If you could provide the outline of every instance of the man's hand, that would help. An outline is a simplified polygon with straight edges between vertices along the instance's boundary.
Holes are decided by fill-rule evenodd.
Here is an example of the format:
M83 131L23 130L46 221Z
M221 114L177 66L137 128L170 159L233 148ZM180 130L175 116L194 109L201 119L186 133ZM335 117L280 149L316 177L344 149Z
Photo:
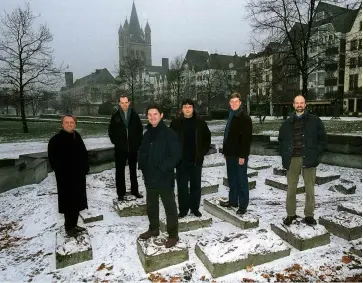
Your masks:
M245 163L245 159L243 158L239 158L238 163L239 161L239 165L243 165Z

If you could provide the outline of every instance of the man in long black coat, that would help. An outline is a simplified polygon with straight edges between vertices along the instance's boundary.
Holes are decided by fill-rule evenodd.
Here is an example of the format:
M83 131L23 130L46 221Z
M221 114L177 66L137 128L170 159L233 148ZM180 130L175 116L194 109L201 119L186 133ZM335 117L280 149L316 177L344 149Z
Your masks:
M62 117L62 130L50 139L48 146L48 158L52 168L55 173L57 184L59 213L64 213L65 223L65 229L68 236L75 236L77 233L86 230L84 228L77 226L79 212L84 209L88 208L86 192L86 175L89 171L87 150L79 133L75 131L76 123L76 117L69 115Z
M125 173L126 159L128 162L130 175L131 189L131 194L139 198L144 197L138 192L137 169L137 157L143 134L143 127L139 116L130 106L130 102L127 96L120 96L120 110L113 114L110 122L108 132L110 140L115 146L116 177L116 184L118 199L122 201L126 193Z

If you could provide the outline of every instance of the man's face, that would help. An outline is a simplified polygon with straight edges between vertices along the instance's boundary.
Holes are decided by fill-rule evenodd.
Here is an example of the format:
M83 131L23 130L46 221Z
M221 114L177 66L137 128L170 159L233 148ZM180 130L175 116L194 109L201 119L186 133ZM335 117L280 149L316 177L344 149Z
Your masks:
M150 124L154 127L156 127L159 123L160 121L163 117L163 113L160 114L158 110L153 108L148 110L148 120Z
M182 111L184 115L184 117L188 118L192 117L194 108L192 105L187 104L182 106Z
M239 98L234 98L230 99L229 103L232 110L234 111L238 110L241 105L242 102L241 101Z
M121 97L120 100L120 104L119 102L121 109L125 112L127 112L130 105L130 102L127 97Z
M75 120L71 117L66 116L66 117L63 118L62 126L63 130L67 131L65 132L73 133L76 126L76 124Z
M306 107L305 98L301 95L297 96L296 96L294 100L293 106L297 114L298 113L303 113Z

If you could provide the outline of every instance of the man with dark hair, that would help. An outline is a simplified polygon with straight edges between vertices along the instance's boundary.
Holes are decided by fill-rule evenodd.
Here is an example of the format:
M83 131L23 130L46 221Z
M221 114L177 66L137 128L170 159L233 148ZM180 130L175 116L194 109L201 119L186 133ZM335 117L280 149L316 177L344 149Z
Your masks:
M116 186L119 201L123 200L126 193L125 172L126 160L128 161L131 185L131 194L139 198L144 197L138 192L137 169L137 155L141 143L143 132L143 127L139 116L130 106L130 102L127 96L120 96L120 109L113 114L109 125L108 132L111 141L115 146L116 179Z
M72 115L66 115L62 117L62 130L50 139L48 146L48 159L56 177L58 196L58 201L59 213L64 213L65 225L65 231L68 236L75 236L86 229L77 225L79 214L81 210L88 208L86 192L86 175L89 171L88 158L88 154L83 141L79 133L75 131L76 123L76 118Z
M152 105L147 108L147 115L149 123L141 144L138 159L139 167L142 171L147 193L146 201L147 207L147 212L149 220L149 229L138 237L144 240L159 235L159 196L165 209L167 224L167 230L169 237L165 244L167 248L175 246L179 240L178 233L178 224L177 209L175 201L174 186L174 169L180 161L181 155L181 150L179 141L176 133L165 125L163 121L163 110L157 105Z
M227 175L230 189L229 192L229 200L226 202L220 202L221 206L226 207L238 207L237 214L242 215L246 213L249 201L249 189L247 173L247 166L252 136L252 120L248 115L244 113L240 93L233 93L230 97L229 103L230 107L229 117L225 129L223 145L223 153L226 159L227 169Z
M301 172L304 180L306 197L305 200L305 222L310 225L315 225L314 212L315 202L314 187L316 175L316 167L319 164L324 151L326 138L325 128L320 118L305 111L306 106L305 97L300 94L295 96L293 106L295 111L282 125L279 131L279 142L280 154L282 158L282 165L287 171L287 178L288 186L286 204L287 216L282 223L289 225L297 218L296 213L296 193L299 176Z
M176 171L178 191L179 215L180 218L184 217L188 214L189 210L197 217L201 217L202 215L199 210L201 195L201 184L202 166L204 157L209 150L211 143L211 134L206 122L195 112L193 100L185 99L182 103L182 114L172 121L170 127L177 132L181 143L182 151L182 161L178 166ZM190 180L190 194L189 192L188 183Z

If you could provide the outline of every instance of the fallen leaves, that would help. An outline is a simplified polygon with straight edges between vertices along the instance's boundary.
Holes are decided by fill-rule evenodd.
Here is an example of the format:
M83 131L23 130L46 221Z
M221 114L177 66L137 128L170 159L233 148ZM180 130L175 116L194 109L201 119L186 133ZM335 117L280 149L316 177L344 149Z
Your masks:
M253 265L249 265L247 266L246 267L246 271L248 272L252 272L253 270Z
M352 258L349 256L343 256L342 258L342 262L345 264L347 264L351 262L352 262Z
M113 268L112 264L111 266L106 266L105 262L104 264L103 262L97 269L96 271L100 271L105 269L109 271L113 269Z

